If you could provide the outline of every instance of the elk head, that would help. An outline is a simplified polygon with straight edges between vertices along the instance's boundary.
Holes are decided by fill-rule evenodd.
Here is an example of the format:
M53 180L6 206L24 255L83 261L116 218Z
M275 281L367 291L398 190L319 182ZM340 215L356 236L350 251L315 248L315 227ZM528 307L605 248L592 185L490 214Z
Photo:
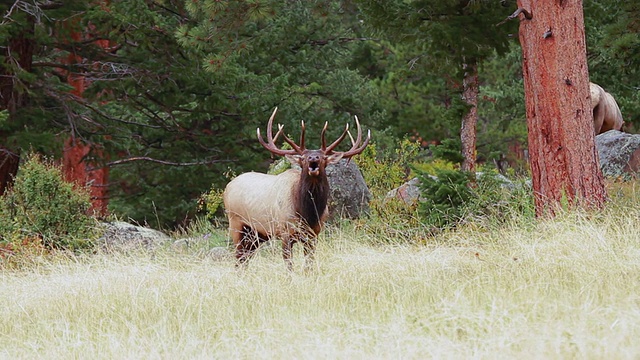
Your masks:
M326 121L321 133L321 148L316 150L310 150L305 148L305 125L303 120L301 123L301 133L299 145L292 140L283 133L284 125L278 124L278 131L274 137L272 133L273 121L278 108L276 106L268 122L266 135L268 140L265 142L261 135L259 127L257 130L258 139L261 145L275 155L285 156L291 162L299 165L302 169L303 173L311 177L322 177L326 178L325 169L327 165L336 163L343 158L350 158L362 152L368 144L371 136L370 131L368 131L366 139L362 143L362 131L357 116L355 118L357 129L357 135L355 141L349 131L349 124L347 123L341 136L328 146L326 146L325 134L328 126ZM352 144L351 150L343 152L333 151L344 139L348 135ZM278 148L275 144L275 142L281 134L284 139L293 149L288 150Z

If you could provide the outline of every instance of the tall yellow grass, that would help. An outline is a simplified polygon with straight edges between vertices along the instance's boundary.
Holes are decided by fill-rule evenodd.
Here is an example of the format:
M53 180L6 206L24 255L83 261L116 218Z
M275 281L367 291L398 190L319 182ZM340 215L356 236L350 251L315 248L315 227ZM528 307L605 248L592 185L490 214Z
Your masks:
M245 271L236 271L231 260L164 249L151 254L113 254L39 259L19 270L3 269L0 275L0 358L92 359L191 359L206 358L235 359L271 358L284 359L383 359L468 358L504 359L553 358L627 359L640 358L640 210L630 207L623 211L610 209L600 214L569 213L556 219L523 226L514 221L498 229L466 229L442 235L425 245L392 244L376 246L365 232L347 227L330 229L321 238L317 254L317 270L305 274L301 269L301 253L295 253L296 271L288 273L276 246L262 250Z

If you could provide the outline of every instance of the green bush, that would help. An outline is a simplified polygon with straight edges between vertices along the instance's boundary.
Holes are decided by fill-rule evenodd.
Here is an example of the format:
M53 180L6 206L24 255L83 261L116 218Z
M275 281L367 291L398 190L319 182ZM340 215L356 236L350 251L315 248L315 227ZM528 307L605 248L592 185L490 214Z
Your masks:
M412 162L414 162L418 154L419 148L417 143L406 140L399 143L399 147L392 153L384 154L380 154L375 143L369 144L361 154L354 158L370 190L375 198L384 198L388 191L401 185L408 179Z
M414 176L411 169L416 165L416 161L420 156L420 147L416 142L405 139L385 152L380 150L377 144L369 144L363 153L354 158L372 194L370 205L370 218L362 221L362 226L377 239L384 239L391 242L400 241L418 242L422 240L422 226L417 215L417 204L408 204L399 199L387 198L388 192L398 187Z
M445 228L451 226L463 218L465 210L465 206L472 197L472 192L468 185L471 179L471 174L459 170L443 169L436 169L434 175L423 173L419 175L422 200L419 206L419 213L425 225L429 228Z
M42 160L38 155L29 155L26 161L21 165L12 187L0 199L0 241L5 244L14 244L14 247L24 243L26 239L39 239L46 249L62 249L75 250L88 247L96 231L96 220L88 213L91 205L90 196L87 190L64 181L61 169L49 161Z
M499 174L495 170L484 167L476 174L460 171L461 158L459 141L450 140L432 148L434 159L426 164L416 167L415 171L419 174L422 199L418 213L425 226L433 232L455 227L462 223L477 222L492 224L501 224L508 219L527 217L532 219L535 213L531 188L526 181L512 181Z
M434 230L452 228L462 223L475 222L482 222L486 224L501 224L510 219L519 218L533 218L535 213L532 193L529 185L524 181L509 181L493 170L485 169L480 173L472 183L474 175L460 170L446 168L435 170L434 174L424 173L420 174L422 196L424 201L420 202L419 214L426 227Z
M212 186L210 190L206 193L202 194L199 200L198 207L198 212L205 212L205 218L212 221L223 215L223 190L216 187Z
M526 179L507 180L494 170L484 170L477 178L475 188L471 189L473 194L467 214L467 219L476 221L481 220L497 224L504 224L506 221L514 219L534 219L535 215L535 208L532 188L530 182Z

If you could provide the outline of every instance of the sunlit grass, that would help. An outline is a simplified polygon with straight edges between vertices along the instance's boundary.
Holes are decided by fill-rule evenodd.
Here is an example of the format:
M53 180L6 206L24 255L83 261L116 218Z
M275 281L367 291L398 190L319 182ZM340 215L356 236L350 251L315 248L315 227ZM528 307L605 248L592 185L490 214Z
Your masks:
M154 253L89 255L39 258L19 268L0 269L0 358L158 358L169 359L218 358L342 358L347 359L382 358L561 358L628 359L640 357L640 208L616 204L599 214L567 213L554 220L523 224L518 218L497 229L469 227L441 235L421 245L398 241L380 241L380 245L361 227L344 225L324 232L317 251L317 270L305 274L299 251L295 253L295 272L286 271L277 243L262 250L245 271L235 270L232 258L210 256L199 247L161 249Z

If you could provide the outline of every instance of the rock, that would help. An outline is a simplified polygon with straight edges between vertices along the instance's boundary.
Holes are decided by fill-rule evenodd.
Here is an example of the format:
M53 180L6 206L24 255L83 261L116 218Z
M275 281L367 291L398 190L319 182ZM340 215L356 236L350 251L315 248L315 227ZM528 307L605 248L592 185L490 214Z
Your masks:
M203 255L217 261L229 261L235 259L235 254L229 246L219 246L211 248L207 248L209 233L202 236L177 239L171 243L171 249L177 252L194 254Z
M103 223L104 229L104 233L97 241L99 246L103 249L109 251L116 250L125 251L142 249L147 250L153 249L159 245L164 244L170 241L170 237L162 232L149 228L133 225L125 222L115 221L116 222Z
M235 259L234 252L230 251L231 250L227 247L215 247L211 249L210 249L207 254L212 260L217 261L230 261Z
M489 173L488 176L492 177L495 181L499 182L500 187L504 189L515 190L517 187L515 183L505 176L499 173ZM485 175L485 173L483 172L477 172L476 175L476 179L478 179Z
M393 199L397 199L401 200L407 204L410 205L416 204L421 198L421 191L419 187L420 183L419 178L415 177L402 185L388 192L385 198L386 200Z
M636 134L630 134L615 130L611 130L596 136L595 140L601 169L605 177L618 177L626 175L637 175L640 168L640 135Z
M356 219L369 212L369 203L371 199L371 194L360 171L355 162L342 159L334 165L328 166L326 170L331 190L329 209L331 219L337 216L350 219Z

